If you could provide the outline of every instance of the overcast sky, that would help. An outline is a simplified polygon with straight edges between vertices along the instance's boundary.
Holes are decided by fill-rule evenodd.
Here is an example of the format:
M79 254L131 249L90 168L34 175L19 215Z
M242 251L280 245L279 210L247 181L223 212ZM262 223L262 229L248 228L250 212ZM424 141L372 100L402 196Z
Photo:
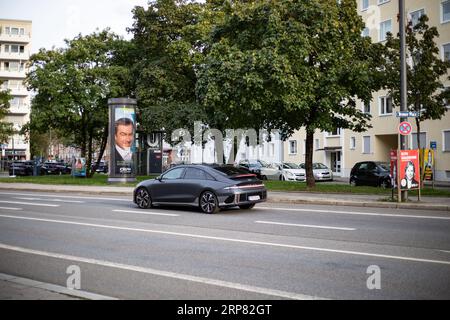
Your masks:
M132 36L126 33L126 28L131 27L133 22L131 10L137 5L147 7L147 0L9 0L0 0L0 19L7 19L32 20L32 53L37 52L42 47L49 49L53 47L64 47L64 39L71 39L80 33L84 35L92 33L98 28L101 30L109 26L115 33L124 36L127 40Z

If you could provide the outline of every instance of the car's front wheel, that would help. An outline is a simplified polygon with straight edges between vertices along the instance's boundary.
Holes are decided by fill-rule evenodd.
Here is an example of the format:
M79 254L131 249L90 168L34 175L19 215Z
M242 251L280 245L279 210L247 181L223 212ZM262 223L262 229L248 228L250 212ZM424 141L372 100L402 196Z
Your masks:
M136 203L140 209L147 209L152 207L152 202L151 197L148 190L146 188L142 187L143 188L139 188L136 193Z
M202 212L208 214L212 214L217 213L220 209L218 205L218 201L216 196L213 192L209 191L204 191L200 197L200 201L199 206Z
M350 185L353 187L357 186L356 181L355 179L351 179L350 181Z

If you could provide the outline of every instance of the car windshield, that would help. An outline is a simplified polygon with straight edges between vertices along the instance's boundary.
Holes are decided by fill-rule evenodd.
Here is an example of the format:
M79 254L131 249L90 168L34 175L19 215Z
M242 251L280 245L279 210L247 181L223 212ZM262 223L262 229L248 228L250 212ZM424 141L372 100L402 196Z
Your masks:
M313 169L328 169L324 164L320 163L313 163Z
M301 168L296 164L292 163L284 163L283 166L284 168L289 169L297 169Z
M383 170L386 171L390 171L390 165L387 163L377 163L378 167L379 167Z
M249 174L249 171L245 170L246 169L239 168L232 166L218 166L212 168L217 171L223 175L228 176L232 176L244 174Z
M299 165L299 168L304 169L305 169L305 164L303 163Z

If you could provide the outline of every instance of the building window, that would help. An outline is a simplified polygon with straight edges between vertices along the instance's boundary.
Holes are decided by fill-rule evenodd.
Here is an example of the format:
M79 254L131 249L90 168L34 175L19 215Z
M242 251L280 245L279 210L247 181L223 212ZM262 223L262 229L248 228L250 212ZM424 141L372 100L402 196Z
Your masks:
M420 146L421 148L425 148L427 147L426 138L426 134L425 132L421 132L420 135ZM412 149L418 149L417 137L417 133L412 133L411 137L411 141Z
M315 139L315 150L321 149L320 148L320 140L319 139Z
M356 139L355 137L351 137L350 140L350 150L355 150L356 148Z
M9 53L10 51L10 46L9 45L5 45L4 51L6 52L4 53Z
M411 23L412 27L415 27L419 22L420 17L422 17L425 13L424 9L419 9L421 10L417 10L410 13L411 19Z
M390 1L391 0L378 0L378 5L384 4Z
M307 154L306 153L306 139L304 139L303 142L304 142L303 145L303 155Z
M382 115L391 115L393 110L392 105L392 98L390 97L380 97L379 100L379 114Z
M295 140L290 140L289 143L289 154L297 154L297 141Z
M447 131L443 131L443 151L450 152L450 130L445 130Z
M356 139L355 137L351 137L350 140L350 149L352 150L356 149Z
M369 0L361 0L361 11L364 11L368 9L369 5Z
M369 136L363 136L363 154L370 154L371 150L371 137Z
M447 1L442 1L441 6L442 15L441 17L442 23L449 22L450 20L450 0L445 0Z
M370 31L368 27L365 27L362 32L362 37L368 37L370 35Z
M362 102L362 108L361 108L363 113L370 114L371 112L371 108L370 103L366 103Z
M341 134L341 128L337 128L333 129L333 131L329 132L328 131L328 136L340 136Z
M380 23L380 30L379 37L379 41L385 41L387 37L388 36L386 36L388 32L392 33L392 22L391 20L387 20Z
M443 45L443 60L446 61L450 61L450 43L448 43Z

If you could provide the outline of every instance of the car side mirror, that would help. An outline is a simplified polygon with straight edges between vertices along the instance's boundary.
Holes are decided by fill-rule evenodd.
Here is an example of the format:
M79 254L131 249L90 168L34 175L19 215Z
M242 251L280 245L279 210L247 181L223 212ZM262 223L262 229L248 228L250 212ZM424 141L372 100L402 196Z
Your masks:
M161 181L162 180L162 176L159 176L154 179L157 180Z

